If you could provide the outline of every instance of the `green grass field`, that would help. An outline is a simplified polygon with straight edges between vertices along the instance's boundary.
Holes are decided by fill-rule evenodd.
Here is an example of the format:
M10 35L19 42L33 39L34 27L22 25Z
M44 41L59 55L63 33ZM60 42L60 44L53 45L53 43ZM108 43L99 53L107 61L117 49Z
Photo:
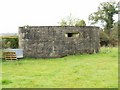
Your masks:
M80 55L75 55L67 56L62 58L46 59L39 59L25 58L18 61L3 61L2 64L2 87L5 88L117 88L118 86L118 48L101 48L101 49L100 53L96 54L86 55L88 54Z

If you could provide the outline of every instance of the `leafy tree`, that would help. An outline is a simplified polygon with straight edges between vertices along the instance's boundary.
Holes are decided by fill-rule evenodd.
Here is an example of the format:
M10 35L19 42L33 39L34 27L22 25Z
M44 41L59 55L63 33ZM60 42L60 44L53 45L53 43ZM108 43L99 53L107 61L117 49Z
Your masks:
M110 34L113 39L118 40L118 35L119 37L120 33L118 33L120 30L118 28L118 22L115 22L112 29L111 28L111 33ZM118 32L118 30L119 30L119 31Z
M75 24L75 26L86 26L86 24L84 20L82 20L78 19Z
M59 22L61 26L67 26L67 20L66 22L63 18L61 21L62 22Z
M59 24L62 26L86 26L86 24L84 20L81 20L73 17L71 13L70 15L60 21Z
M110 32L112 27L113 29L113 22L114 24L113 16L116 14L118 14L118 9L117 11L118 7L117 4L114 2L103 2L102 4L101 2L98 8L98 11L93 13L89 15L89 20L92 21L91 24L95 24L99 22L99 21L105 25L104 30L105 28L106 35L107 33L110 37Z
M104 31L105 30L100 30L100 43L102 47L103 45L101 44L108 44L106 45L107 47L109 43L109 45L114 46L118 45L118 36L120 36L120 33L118 33L119 31L118 26L119 20L117 23L116 21L113 25L113 29L112 27L110 34L110 38Z
M108 46L109 44L109 36L105 33L103 29L101 29L100 32L100 45L103 46Z
M67 19L67 25L70 26L74 26L75 22L76 19L71 15L73 14L71 14L67 17L66 21Z
M5 48L14 48L12 49L17 48L18 48L18 38L3 38L2 43L2 47Z
M110 37L110 42L112 46L116 46L118 43L118 36L120 36L120 33L117 32L120 32L120 30L118 28L118 23L120 22L115 22L112 29L111 28Z

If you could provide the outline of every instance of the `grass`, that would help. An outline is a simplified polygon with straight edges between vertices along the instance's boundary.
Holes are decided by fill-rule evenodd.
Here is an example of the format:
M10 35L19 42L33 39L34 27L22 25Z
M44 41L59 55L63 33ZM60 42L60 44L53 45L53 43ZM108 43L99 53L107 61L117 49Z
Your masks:
M12 81L8 80L2 80L2 84L6 85L10 83L12 83Z
M96 54L92 54L90 55L86 54L82 55L73 55L62 58L46 59L39 59L25 58L18 61L6 61L1 64L3 64L2 67L2 87L5 88L117 88L118 86L118 48L101 48L101 49L100 53Z

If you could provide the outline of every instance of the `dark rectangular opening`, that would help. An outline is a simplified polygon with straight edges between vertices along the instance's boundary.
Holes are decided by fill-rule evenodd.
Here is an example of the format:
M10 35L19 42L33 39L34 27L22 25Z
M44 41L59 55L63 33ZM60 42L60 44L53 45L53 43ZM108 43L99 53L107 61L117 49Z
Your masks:
M79 35L79 33L67 33L66 32L65 37L78 37Z
M73 37L73 33L68 33L68 37Z

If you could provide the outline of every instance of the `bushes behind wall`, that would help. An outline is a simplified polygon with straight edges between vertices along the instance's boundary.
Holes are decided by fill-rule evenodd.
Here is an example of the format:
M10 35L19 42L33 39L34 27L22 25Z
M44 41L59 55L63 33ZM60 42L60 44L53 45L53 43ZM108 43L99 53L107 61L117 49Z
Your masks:
M11 37L13 38L9 37L6 37L2 38L2 48L4 49L8 48L12 48L13 49L18 48L18 37Z

